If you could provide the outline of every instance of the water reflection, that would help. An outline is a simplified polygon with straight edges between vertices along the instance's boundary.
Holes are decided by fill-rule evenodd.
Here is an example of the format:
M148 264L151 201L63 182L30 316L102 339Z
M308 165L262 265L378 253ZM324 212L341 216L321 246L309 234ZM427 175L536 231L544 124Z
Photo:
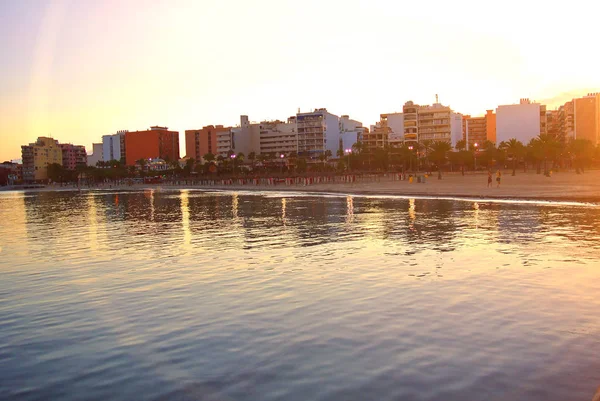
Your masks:
M584 399L597 383L590 373L599 371L600 336L597 256L600 250L600 209L583 207L439 200L310 196L292 193L255 195L244 192L155 191L139 192L44 193L0 197L0 269L0 387L13 399L191 399L208 396L239 400L370 399L466 400L479 398L533 400L547 400Z

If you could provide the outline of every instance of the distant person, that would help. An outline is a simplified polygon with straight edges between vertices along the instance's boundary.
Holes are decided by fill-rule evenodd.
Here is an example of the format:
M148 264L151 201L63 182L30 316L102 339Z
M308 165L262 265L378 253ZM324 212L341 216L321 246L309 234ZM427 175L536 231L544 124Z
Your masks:
M488 172L488 183L487 187L490 188L492 185L492 173L489 169Z
M497 187L499 188L501 183L501 172L502 171L498 170L496 176Z

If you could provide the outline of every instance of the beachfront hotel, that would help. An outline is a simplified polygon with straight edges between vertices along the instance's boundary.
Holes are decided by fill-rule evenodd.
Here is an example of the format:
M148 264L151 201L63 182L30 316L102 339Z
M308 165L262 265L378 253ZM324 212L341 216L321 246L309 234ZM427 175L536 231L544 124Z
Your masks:
M141 131L125 132L125 138L126 164L131 166L136 164L137 160L144 159L160 159L174 161L179 160L179 132L175 131L169 131L167 127L153 126L149 130Z
M85 147L80 145L66 144L60 144L62 152L62 164L64 168L70 170L74 170L78 167L82 167L87 166L87 155Z

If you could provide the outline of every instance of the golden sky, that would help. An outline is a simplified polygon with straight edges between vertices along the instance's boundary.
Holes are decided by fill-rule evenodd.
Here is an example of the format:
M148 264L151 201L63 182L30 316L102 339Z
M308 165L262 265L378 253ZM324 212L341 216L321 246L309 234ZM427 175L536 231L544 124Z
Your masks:
M500 104L511 104L524 97L547 102L551 108L571 98L600 88L600 55L595 46L600 34L595 19L600 8L594 1L573 0L569 2L509 0L494 2L462 0L443 1L267 0L102 0L0 1L0 160L20 158L20 145L34 141L37 136L49 135L60 141L86 145L88 149L104 135L123 129L140 130L158 124L180 131L212 124L237 124L240 114L248 114L251 120L284 119L298 111L324 107L336 114L347 114L367 125L375 123L380 113L399 111L408 99L429 105L439 93L440 101L459 112L478 115Z

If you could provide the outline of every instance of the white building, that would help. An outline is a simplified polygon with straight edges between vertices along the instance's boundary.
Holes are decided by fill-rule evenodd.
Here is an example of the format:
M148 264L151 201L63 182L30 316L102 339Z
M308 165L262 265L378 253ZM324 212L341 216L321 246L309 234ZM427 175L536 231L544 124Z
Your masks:
M272 153L289 155L290 153L298 151L298 142L296 128L296 117L295 116L288 118L287 122L283 122L278 120L274 121L262 121L259 126L260 132L260 153L265 154Z
M348 115L342 115L339 120L340 143L338 149L351 149L353 145L359 141L363 141L363 135L365 131L365 127L363 127L362 123L358 121L350 119ZM337 150L331 154L335 157L337 152Z
M540 114L546 112L545 107L537 103L533 103L528 99L521 99L519 104L507 105L500 105L496 110L496 140L497 144L515 138L525 144L529 143L533 139L539 136L541 127L545 121L541 121Z
M125 145L125 133L128 132L124 130L120 131L113 135L105 135L102 137L103 159L105 162L113 160L120 160L125 159L126 152Z
M96 164L100 161L104 161L103 154L103 143L94 143L93 145L92 154L88 155L87 161L87 165L90 166L96 166Z
M452 148L455 148L456 144L463 139L463 127L462 123L463 119L463 115L459 113L452 112L450 116L451 130L451 144Z
M298 145L298 154L312 157L316 157L328 150L335 156L340 146L340 134L339 117L330 113L324 108L320 108L308 113L298 113L296 117Z

